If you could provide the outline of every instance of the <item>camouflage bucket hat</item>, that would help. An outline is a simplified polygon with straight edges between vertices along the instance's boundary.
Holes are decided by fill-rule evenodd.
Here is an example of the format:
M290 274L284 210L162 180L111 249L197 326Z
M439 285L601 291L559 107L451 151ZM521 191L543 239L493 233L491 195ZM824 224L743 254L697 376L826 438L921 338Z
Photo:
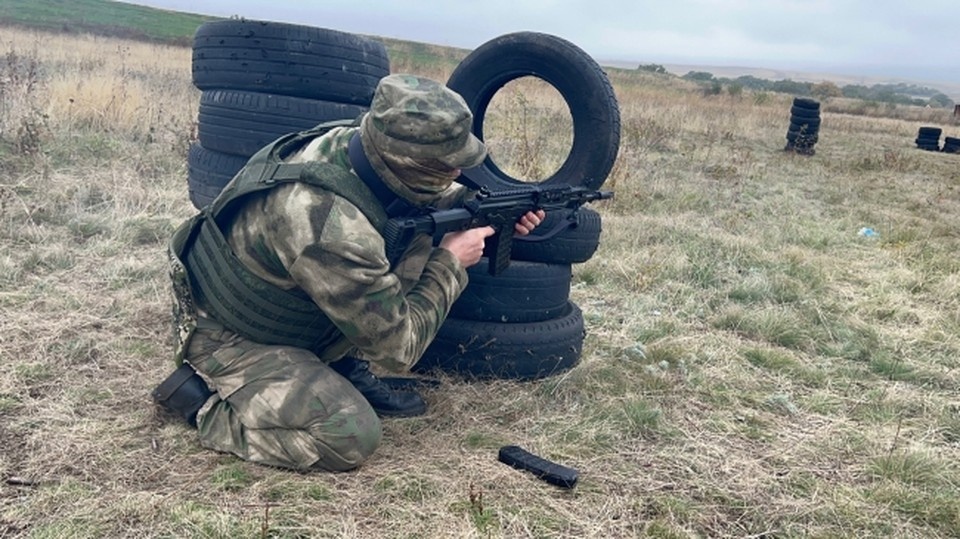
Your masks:
M376 89L369 111L361 123L362 135L381 152L418 159L436 159L453 168L469 168L479 165L486 156L485 146L471 131L473 116L466 103L460 95L438 82L413 75L395 74L382 78Z

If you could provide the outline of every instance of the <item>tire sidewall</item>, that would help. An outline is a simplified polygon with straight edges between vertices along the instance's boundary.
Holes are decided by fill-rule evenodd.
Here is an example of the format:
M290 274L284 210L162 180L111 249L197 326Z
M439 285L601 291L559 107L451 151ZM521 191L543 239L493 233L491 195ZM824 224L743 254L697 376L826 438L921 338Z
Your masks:
M550 177L537 182L544 185L574 185L597 189L603 184L612 167L619 149L620 133L620 114L612 87L599 65L578 47L558 37L531 32L522 32L503 36L481 45L461 62L448 79L447 85L463 97L474 114L473 131L479 138L484 139L484 119L492 98L506 84L521 77L536 76L554 87L567 102L573 122L573 143L569 154L559 169ZM489 156L483 165L499 183L511 186L521 182L504 173Z

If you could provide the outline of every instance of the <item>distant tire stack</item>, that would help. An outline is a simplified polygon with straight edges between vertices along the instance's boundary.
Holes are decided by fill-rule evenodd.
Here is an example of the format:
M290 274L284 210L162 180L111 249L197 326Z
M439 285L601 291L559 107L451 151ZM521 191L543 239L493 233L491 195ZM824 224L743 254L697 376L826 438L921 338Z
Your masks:
M787 143L784 151L792 151L802 155L807 155L811 156L815 154L814 146L818 141L818 136L820 124L820 103L814 99L795 97L791 109L791 116L790 125L786 137Z
M188 184L190 200L198 209L209 204L255 152L284 134L308 129L326 121L355 118L367 110L377 83L390 72L388 55L382 43L360 36L328 29L282 23L233 19L204 23L195 33L192 58L193 84L202 91L198 117L198 142L191 146L188 156Z
M917 148L928 151L940 151L940 145L939 141L942 133L942 129L935 127L920 127L915 141L917 146Z
M945 153L960 153L960 138L950 137L945 137L945 142L942 151Z
M576 210L553 210L531 235L513 239L510 266L499 276L488 275L487 259L468 269L469 283L435 338L413 370L420 372L439 370L472 378L538 379L565 371L579 363L585 332L582 311L569 297L573 264L588 261L598 248L601 231L601 215L587 206ZM565 99L573 119L574 137L570 153L556 173L538 183L547 186L582 186L599 190L613 166L620 145L620 114L612 86L601 68L581 48L555 36L530 32L520 32L501 36L478 47L457 66L446 84L462 95L474 114L474 133L483 140L484 116L493 96L508 82L526 76L537 76L553 86ZM516 188L522 181L506 175L489 157L480 168L471 170L470 177L493 190Z

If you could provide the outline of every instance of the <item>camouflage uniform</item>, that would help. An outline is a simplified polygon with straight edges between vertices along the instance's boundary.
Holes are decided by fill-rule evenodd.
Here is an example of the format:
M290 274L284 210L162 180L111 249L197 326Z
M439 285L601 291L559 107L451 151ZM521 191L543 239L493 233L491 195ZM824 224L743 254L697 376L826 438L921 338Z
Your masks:
M299 469L347 470L357 466L377 449L381 435L380 421L360 392L326 365L348 354L398 372L413 366L437 332L451 306L466 285L467 273L450 251L433 248L430 237L419 236L392 268L385 255L384 240L378 230L379 202L347 197L338 189L327 189L312 182L295 180L239 196L217 219L207 210L180 228L175 240L196 232L201 220L218 223L231 255L260 285L307 299L320 309L324 323L310 330L314 348L252 339L215 315L214 304L199 289L187 257L197 246L171 250L171 271L176 299L177 362L186 361L200 373L215 392L200 409L197 420L202 445L260 463ZM311 140L283 161L287 163L327 163L352 172L341 182L361 182L354 174L347 150L350 139L359 131L364 153L373 168L390 189L415 205L447 206L463 194L452 183L451 168L476 166L486 155L482 143L470 133L471 114L460 96L433 81L407 75L392 75L382 80L360 127L337 127ZM214 207L251 172L249 164L214 203ZM241 307L248 298L233 298Z

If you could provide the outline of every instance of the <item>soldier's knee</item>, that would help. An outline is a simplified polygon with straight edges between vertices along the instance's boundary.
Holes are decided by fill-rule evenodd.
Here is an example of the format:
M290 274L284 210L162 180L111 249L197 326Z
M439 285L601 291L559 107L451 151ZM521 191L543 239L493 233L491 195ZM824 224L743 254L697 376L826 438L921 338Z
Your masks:
M321 458L315 463L314 467L330 471L348 471L356 468L373 455L380 444L382 437L382 428L380 420L368 405L349 417L340 417L336 425L335 432L328 431L314 434L317 445L320 450Z
M363 427L359 428L357 432L358 446L362 455L364 460L372 456L381 443L382 437L382 426L379 418L371 408L365 422Z

